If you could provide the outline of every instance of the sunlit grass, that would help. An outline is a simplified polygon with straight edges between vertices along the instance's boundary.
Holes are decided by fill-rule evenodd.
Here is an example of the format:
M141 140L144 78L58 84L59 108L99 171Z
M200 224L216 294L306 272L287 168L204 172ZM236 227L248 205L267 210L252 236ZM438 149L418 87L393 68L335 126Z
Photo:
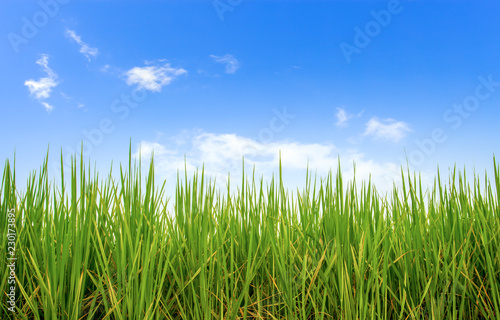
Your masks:
M475 176L469 184L465 174L453 170L446 182L438 174L431 190L423 190L419 177L401 170L402 186L382 199L368 180L358 191L354 182L343 183L340 171L317 180L307 176L304 189L291 193L283 187L281 168L277 178L268 184L253 176L243 179L236 192L217 190L213 181L207 181L202 171L189 178L186 174L177 178L172 212L168 212L163 182L158 185L154 180L154 164L152 160L145 182L140 169L129 160L128 166L120 169L119 179L102 178L80 159L71 162L71 176L62 176L58 187L48 178L47 161L28 180L21 193L14 169L7 159L3 172L0 199L1 210L0 229L6 239L7 227L6 211L15 208L17 233L16 300L16 315L7 310L6 300L8 271L4 271L0 281L2 296L0 319L328 319L500 319L500 166L494 159L493 181L486 176L482 182ZM7 240L2 240L0 246L1 257L7 257Z

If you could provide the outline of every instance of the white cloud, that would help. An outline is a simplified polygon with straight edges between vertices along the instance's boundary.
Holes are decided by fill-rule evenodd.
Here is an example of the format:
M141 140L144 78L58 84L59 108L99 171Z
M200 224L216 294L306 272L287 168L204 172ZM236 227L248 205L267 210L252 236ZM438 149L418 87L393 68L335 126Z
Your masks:
M238 61L234 56L230 54L227 54L223 56L210 55L210 57L214 59L215 62L225 64L225 72L229 74L233 74L234 73L238 70L240 66Z
M41 103L48 112L52 111L54 107L48 103L44 102L41 102Z
M75 31L68 29L66 29L66 33L65 31L66 36L76 42L80 47L80 53L81 53L86 56L89 62L91 57L95 57L97 56L99 52L97 48L93 48L91 47L86 43L82 41L80 36L75 33Z
M108 72L111 67L109 64L105 64L101 69L101 72Z
M64 92L60 92L60 94L65 100L69 101L73 100L73 97L70 96Z
M28 87L30 94L36 98L44 107L48 112L52 111L54 107L48 103L41 101L50 97L52 89L58 85L57 80L57 74L48 66L48 62L49 56L46 54L42 54L39 60L36 61L37 64L41 66L43 70L47 75L46 77L43 77L38 80L39 81L31 79L25 81L24 85Z
M162 66L155 66L135 67L125 72L126 79L127 85L136 85L138 89L144 89L149 90L155 92L160 92L162 87L171 83L172 80L181 75L187 74L186 70L182 68L175 68L171 67L169 63L166 63ZM149 62L145 63L148 64Z
M37 99L44 99L49 98L51 93L52 89L57 86L57 75L53 71L48 65L48 61L49 57L45 54L42 54L40 59L35 62L39 65L42 66L43 70L47 75L47 77L40 78L38 81L32 79L26 80L24 84L29 88L30 94L34 96Z
M279 159L280 151L283 171L286 186L292 190L298 187L302 188L304 184L305 173L308 165L311 173L317 172L319 177L325 177L331 169L336 173L339 156L341 161L344 177L347 182L354 177L353 160L356 165L356 179L358 183L371 177L378 189L383 192L391 190L395 181L400 181L400 165L392 162L377 162L366 158L364 154L352 151L340 150L330 143L302 143L290 141L268 142L262 142L249 138L232 134L221 134L207 133L198 131L191 134L183 133L182 143L179 144L176 137L164 143L145 141L140 142L140 154L143 159L148 159L153 150L155 155L155 171L160 179L175 180L178 169L183 176L185 165L189 177L196 168L201 169L204 164L205 174L218 182L218 187L223 190L227 182L228 173L230 173L233 186L239 184L234 182L241 181L242 156L245 160L247 175L255 167L257 180L262 175L266 181L279 172ZM139 156L139 149L134 156Z
M406 137L407 133L412 131L411 130L408 123L401 121L397 121L393 119L389 118L385 119L378 119L377 117L373 117L366 123L366 129L364 133L365 136L371 136L375 139L379 139L386 140L394 142L398 142Z

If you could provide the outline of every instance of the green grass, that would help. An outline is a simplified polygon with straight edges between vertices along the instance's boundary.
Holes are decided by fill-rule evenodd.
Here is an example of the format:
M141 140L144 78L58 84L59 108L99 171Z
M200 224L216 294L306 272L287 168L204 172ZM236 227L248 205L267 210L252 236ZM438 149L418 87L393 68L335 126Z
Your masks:
M1 185L0 252L2 259L0 319L326 319L500 319L500 166L494 159L494 180L474 178L469 184L465 173L453 170L445 183L438 173L431 190L423 190L419 177L401 170L402 186L382 199L368 180L358 191L354 182L345 183L340 173L330 175L317 181L308 175L304 189L291 193L283 188L281 168L278 177L267 185L254 177L242 180L237 192L220 192L213 181L207 181L202 171L192 177L178 177L171 213L164 192L165 182L156 187L153 161L146 178L141 177L140 168L129 160L128 167L122 168L116 181L110 175L103 179L81 160L72 159L70 176L62 176L58 187L48 178L47 159L39 171L32 174L20 193L11 162L6 161ZM15 209L17 266L16 273L16 315L7 310L7 209Z

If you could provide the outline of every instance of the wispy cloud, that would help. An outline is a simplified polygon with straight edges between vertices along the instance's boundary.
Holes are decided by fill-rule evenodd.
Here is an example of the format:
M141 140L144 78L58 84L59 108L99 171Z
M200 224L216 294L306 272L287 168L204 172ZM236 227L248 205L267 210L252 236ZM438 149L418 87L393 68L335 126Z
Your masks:
M238 61L234 56L230 54L227 54L223 56L210 55L210 57L215 60L214 61L218 63L225 64L225 72L229 74L233 74L239 69L240 65Z
M110 70L111 66L109 64L105 64L101 69L101 72L108 72Z
M394 142L398 142L404 138L411 130L409 124L405 122L401 121L397 121L393 119L389 118L385 119L378 119L377 117L373 117L366 123L366 129L364 133L365 136L371 136L375 139L379 139L386 140Z
M48 112L52 111L54 107L48 103L42 101L41 103Z
M126 82L129 85L136 85L138 89L144 89L155 92L161 92L162 87L171 83L176 77L187 74L186 70L182 68L175 68L171 67L170 63L166 63L161 66L153 66L135 67L125 72ZM147 61L146 64L151 63Z
M28 87L30 94L40 101L41 100L49 98L51 94L53 88L57 86L57 75L48 65L49 56L46 54L42 54L39 60L36 61L36 64L40 65L47 76L43 77L38 80L29 79L25 81L24 85ZM46 103L42 103L48 112L54 108Z
M357 114L348 114L344 107L338 107L337 110L336 116L337 120L335 124L338 127L346 127L349 120L353 118L357 118L361 116L364 112L364 110L360 112Z
M80 47L80 53L81 53L90 61L91 57L95 58L99 53L98 49L90 47L88 44L82 41L80 36L76 34L76 32L72 30L68 29L66 29L65 35L69 38L76 42Z
M66 101L70 101L73 100L73 97L70 96L64 92L60 92L60 94Z
M338 127L344 127L347 125L347 121L353 116L348 116L344 108L337 108L337 114L336 112L337 121L335 125Z

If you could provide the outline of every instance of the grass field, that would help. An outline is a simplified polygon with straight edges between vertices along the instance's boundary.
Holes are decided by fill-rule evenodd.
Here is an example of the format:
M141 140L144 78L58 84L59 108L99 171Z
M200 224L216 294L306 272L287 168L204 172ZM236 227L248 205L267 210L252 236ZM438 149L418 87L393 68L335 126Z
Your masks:
M500 166L495 160L490 176L472 177L452 169L445 179L437 173L433 188L424 191L417 176L402 169L402 187L382 198L368 181L357 191L355 183L343 181L341 174L331 174L322 179L308 176L303 189L293 192L283 189L281 169L275 180L267 184L252 176L239 182L238 191L229 194L216 189L213 181L207 181L202 172L191 177L183 174L177 180L172 212L168 212L164 189L154 181L154 162L150 163L149 175L141 178L140 168L131 162L120 171L119 179L103 178L80 159L73 159L70 176L64 176L57 184L48 178L47 162L25 182L16 181L13 163L6 161L1 185L0 252L2 258L0 319L338 319L500 319ZM9 277L12 271L7 267L15 255L15 314L8 310ZM15 250L9 249L8 241L15 241Z

